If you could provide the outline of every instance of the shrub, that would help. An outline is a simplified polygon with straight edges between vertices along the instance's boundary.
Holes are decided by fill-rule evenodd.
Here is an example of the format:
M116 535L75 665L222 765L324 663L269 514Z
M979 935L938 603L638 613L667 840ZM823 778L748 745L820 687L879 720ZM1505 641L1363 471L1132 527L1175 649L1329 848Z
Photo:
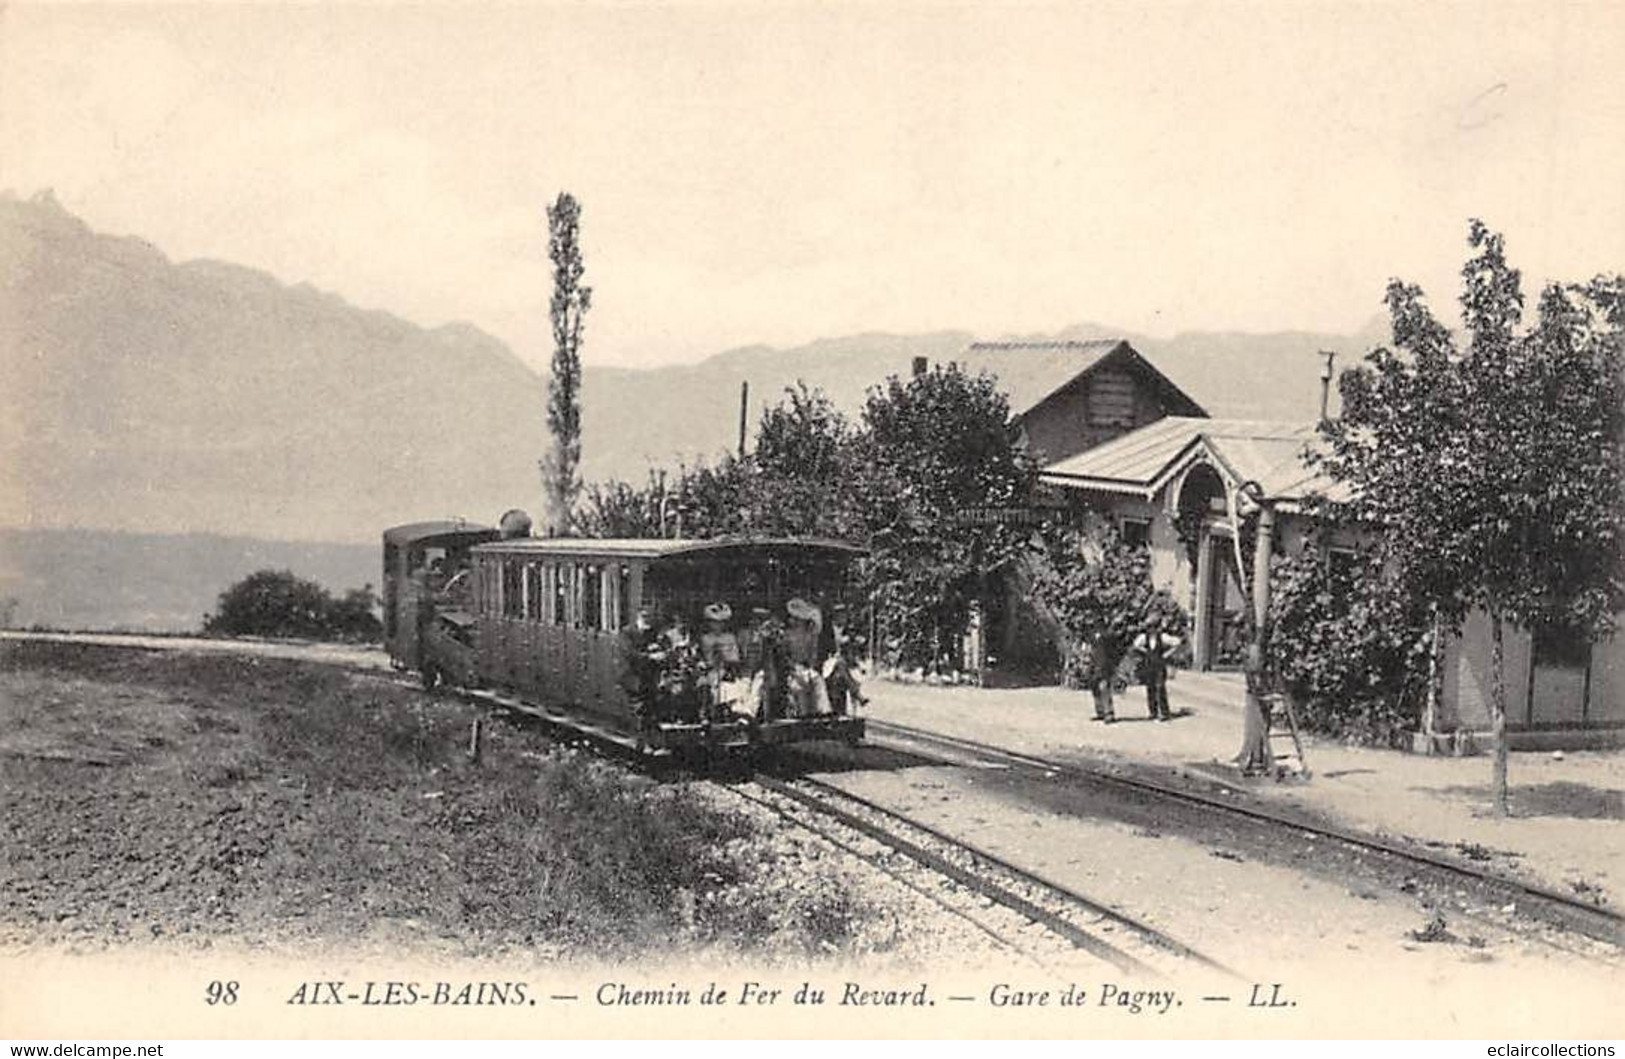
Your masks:
M1146 549L1125 543L1113 530L1097 533L1053 526L1047 536L1045 554L1032 556L1035 592L1075 648L1064 657L1064 682L1071 687L1086 687L1109 675L1113 687L1120 689L1135 680L1131 644L1149 618L1156 618L1165 631L1183 634L1187 621L1180 606L1166 590L1155 587L1150 574L1150 554ZM1092 644L1087 667L1082 664L1077 645Z
M379 602L370 585L348 592L337 601L321 585L295 576L291 571L261 570L234 584L219 596L217 612L204 617L203 632L213 635L254 635L328 640L376 641L381 637L382 627L374 612Z
M1300 721L1311 730L1358 742L1389 743L1397 734L1415 729L1427 690L1430 623L1425 608L1382 571L1379 559L1368 556L1352 557L1347 564L1334 564L1324 550L1310 542L1300 554L1278 558L1272 570L1270 660L1286 691L1301 704Z

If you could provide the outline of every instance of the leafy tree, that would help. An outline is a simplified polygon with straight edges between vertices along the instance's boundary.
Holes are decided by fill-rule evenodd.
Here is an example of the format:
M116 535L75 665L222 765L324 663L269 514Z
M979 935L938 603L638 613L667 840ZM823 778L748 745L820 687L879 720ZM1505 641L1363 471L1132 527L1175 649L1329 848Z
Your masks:
M330 636L341 640L363 642L376 642L382 639L382 625L377 615L382 602L370 583L359 589L350 589L341 597L331 601L328 610L328 632Z
M572 195L563 191L547 210L550 237L549 252L554 268L554 289L549 309L555 348L549 387L548 422L553 448L541 462L544 487L545 523L549 534L566 535L572 530L572 514L582 486L577 473L581 456L580 388L581 384L580 349L584 318L591 305L591 288L582 284L584 265L579 239L580 207Z
M754 452L741 459L729 454L714 463L684 467L667 479L652 475L643 489L615 481L590 490L581 523L595 533L657 535L662 503L687 536L704 537L735 534L828 536L868 543L872 554L861 570L891 641L889 661L903 666L946 663L974 605L1000 586L1000 568L1019 555L1031 531L994 518L1000 510L1025 506L1037 469L1011 430L1008 402L989 375L970 376L953 366L904 380L894 377L870 391L860 422L853 426L823 393L800 384L761 417Z
M851 497L854 432L852 426L824 393L801 384L787 390L781 402L763 413L750 462L755 473L749 481L753 530L770 535L862 536Z
M854 522L866 531L872 550L868 574L893 664L936 666L949 659L950 648L968 622L972 607L992 590L999 568L1019 555L1031 532L987 515L1026 504L1038 468L1012 430L1008 400L986 373L971 377L952 364L903 380L895 376L869 392L850 460Z
M1341 376L1344 415L1325 429L1331 448L1326 469L1352 486L1354 499L1341 507L1346 516L1380 529L1380 557L1404 584L1431 605L1445 629L1457 630L1470 609L1485 608L1492 631L1491 722L1495 737L1494 798L1497 811L1506 812L1504 630L1556 623L1592 639L1607 634L1621 597L1620 546L1625 537L1623 488L1620 278L1600 278L1583 287L1550 285L1541 293L1534 327L1520 331L1524 305L1520 275L1506 260L1502 238L1474 220L1468 234L1474 253L1462 270L1466 343L1461 347L1429 310L1419 288L1395 280L1387 289L1395 349L1375 349L1364 365Z
M617 480L589 487L578 518L582 530L592 536L660 537L660 509L665 505L667 535L677 532L679 521L684 535L694 537L748 534L771 536L861 536L850 511L847 465L853 434L850 425L823 393L802 384L787 390L783 401L762 413L754 453L741 459L728 453L712 464L685 465L669 476L652 472L642 489Z
M373 611L379 602L370 585L348 593L336 602L325 588L314 582L300 578L286 570L261 570L234 584L219 596L216 613L204 617L203 632L213 635L253 635L307 639L347 639L378 640L382 629Z
M646 485L640 488L619 479L589 485L575 516L575 524L584 536L601 538L660 538L660 501L663 491L662 484L654 472L650 472Z
M1182 609L1168 592L1153 585L1149 550L1125 543L1115 531L1100 533L1065 527L1046 527L1043 550L1027 557L1037 601L1062 631L1066 641L1061 645L1068 684L1095 689L1109 706L1112 692L1129 682L1125 667L1135 636L1144 629L1147 619L1154 618L1168 631L1182 631L1186 623ZM1089 666L1080 667L1078 646L1088 644Z
M702 538L750 534L760 513L756 495L757 473L749 458L742 460L728 453L716 463L680 467L673 483L673 502L667 524L674 534L680 529L684 536Z

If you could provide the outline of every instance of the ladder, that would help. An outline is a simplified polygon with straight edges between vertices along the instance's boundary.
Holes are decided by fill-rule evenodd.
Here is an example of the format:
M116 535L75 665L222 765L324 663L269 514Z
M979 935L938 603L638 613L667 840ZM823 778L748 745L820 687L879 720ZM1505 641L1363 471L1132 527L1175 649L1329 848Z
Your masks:
M1311 775L1304 752L1293 705L1289 696L1279 693L1271 693L1264 696L1264 704L1268 710L1269 728L1267 739L1271 755L1273 776L1278 780L1290 775L1302 780L1308 780ZM1276 752L1276 741L1282 738L1290 739L1291 747L1289 752ZM1284 717L1285 725L1281 723Z

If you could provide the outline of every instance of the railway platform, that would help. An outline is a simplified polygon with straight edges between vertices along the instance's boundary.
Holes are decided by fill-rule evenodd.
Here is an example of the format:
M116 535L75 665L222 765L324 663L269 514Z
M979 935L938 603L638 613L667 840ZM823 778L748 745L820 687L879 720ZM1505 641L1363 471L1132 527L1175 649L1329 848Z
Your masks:
M1087 693L1052 687L994 689L870 681L867 717L1066 764L1136 773L1154 781L1259 804L1284 813L1419 846L1579 897L1625 907L1625 751L1514 752L1509 763L1511 816L1498 819L1491 809L1491 759L1427 757L1396 750L1346 746L1305 735L1311 779L1305 781L1244 778L1230 762L1241 743L1243 686L1239 675L1182 672L1168 684L1173 720L1155 723L1147 715L1143 689L1133 688L1116 699L1117 723L1098 723Z

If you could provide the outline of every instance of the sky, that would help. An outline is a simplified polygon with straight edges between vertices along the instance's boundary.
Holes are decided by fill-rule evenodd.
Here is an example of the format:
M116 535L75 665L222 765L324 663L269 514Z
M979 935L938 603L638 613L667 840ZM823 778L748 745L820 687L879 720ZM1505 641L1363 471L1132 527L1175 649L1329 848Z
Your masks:
M1087 320L1160 336L1191 330L1355 330L1377 315L1390 276L1418 282L1452 314L1469 216L1499 229L1530 284L1625 269L1625 4L1151 3L1115 5L808 4L337 6L0 6L0 186L26 196L44 187L98 230L143 236L175 259L218 258L255 267L430 326L461 319L492 332L537 366L549 359L546 205L565 189L580 199L588 284L595 288L583 356L589 363L639 367L684 362L747 343L783 346L864 331L1050 332Z

